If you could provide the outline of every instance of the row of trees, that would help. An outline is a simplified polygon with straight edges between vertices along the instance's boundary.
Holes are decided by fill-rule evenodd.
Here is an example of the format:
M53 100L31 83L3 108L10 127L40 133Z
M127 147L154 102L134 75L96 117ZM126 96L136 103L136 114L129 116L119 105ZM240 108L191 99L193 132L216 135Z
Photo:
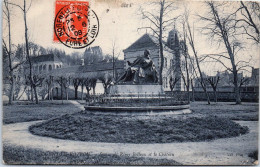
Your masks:
M4 0L3 5L3 15L4 13L3 19L7 26L7 31L6 37L2 38L3 44L3 66L4 82L10 84L10 87L8 95L9 99L9 104L12 104L13 100L15 96L14 95L21 82L28 87L30 87L31 95L35 97L37 104L38 102L37 92L36 88L42 84L43 79L39 76L35 74L32 68L33 63L32 61L32 57L41 55L46 54L54 54L62 60L65 64L73 65L80 64L81 62L82 55L76 52L69 55L65 54L65 52L61 50L50 48L46 49L39 45L34 43L29 40L27 20L27 14L30 9L32 1L28 4L26 3L29 1L24 0L22 4L17 4L7 0ZM12 31L11 33L12 26L12 22L13 24L12 18L14 11L18 11L22 12L23 19L24 23L24 34L23 38L25 39L24 44L19 45L15 45L12 40Z
M25 93L27 96L27 100L32 101L39 102L39 95L43 101L45 99L52 100L54 99L54 97L58 98L62 100L66 99L67 101L69 98L69 91L73 86L74 90L74 98L82 100L90 96L91 89L95 96L95 92L97 81L101 82L104 88L104 94L108 93L108 89L111 85L113 81L112 75L103 73L99 73L96 75L92 75L80 74L76 76L71 74L59 75L54 76L52 75L33 75L33 79L36 84L35 89L31 89L30 84L29 78L19 79L19 82L17 82L16 87L14 94L12 98L14 100L19 100ZM86 97L84 97L84 90L87 90ZM78 92L81 91L81 95L79 98Z
M250 67L250 59L245 61L241 59L241 55L243 56L240 51L245 47L247 43L253 42L254 44L259 45L260 39L259 29L260 23L260 10L259 3L255 2L224 2L208 1L204 3L207 10L204 14L195 16L199 19L202 26L198 30L208 37L209 40L217 44L219 50L221 50L221 53L209 54L200 54L197 46L198 44L194 37L194 30L193 32L189 22L190 13L185 6L185 12L180 16L172 17L171 13L176 9L176 2L161 0L160 1L149 3L149 10L140 9L142 18L148 22L152 26L142 27L138 29L143 29L150 30L158 39L160 54L160 58L159 83L162 84L162 70L164 65L163 40L165 30L171 28L177 19L182 23L182 34L184 39L185 45L189 48L184 51L186 75L182 74L182 77L185 82L186 88L189 92L189 88L194 77L201 79L199 81L207 97L208 104L210 104L210 100L208 94L206 84L207 79L203 77L203 72L201 69L201 63L204 61L209 59L220 64L233 74L233 80L234 90L236 97L236 104L240 104L241 100L239 90L239 80L238 75L239 71L248 71L248 67ZM169 82L173 84L180 78L172 78ZM191 64L192 74L190 69L187 68L187 64ZM232 8L229 6L235 6Z

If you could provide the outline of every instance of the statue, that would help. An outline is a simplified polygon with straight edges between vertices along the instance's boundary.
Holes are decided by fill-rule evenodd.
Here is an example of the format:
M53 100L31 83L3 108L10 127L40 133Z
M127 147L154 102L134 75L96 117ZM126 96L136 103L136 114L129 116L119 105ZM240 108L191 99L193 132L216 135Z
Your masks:
M157 72L155 68L155 66L152 60L149 55L150 55L149 51L147 50L145 50L143 56L139 56L133 63L130 63L128 60L127 62L130 67L126 70L124 74L120 77L116 83L122 83L129 82L133 82L133 84L155 83L159 82L158 81Z

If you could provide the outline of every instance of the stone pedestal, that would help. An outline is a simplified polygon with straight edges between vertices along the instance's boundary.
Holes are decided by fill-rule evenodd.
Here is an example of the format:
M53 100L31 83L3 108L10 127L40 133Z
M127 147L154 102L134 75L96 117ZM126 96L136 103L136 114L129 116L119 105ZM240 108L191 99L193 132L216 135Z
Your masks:
M151 95L155 95L164 94L163 88L162 85L114 85L110 87L109 92L110 95L146 95L144 94Z

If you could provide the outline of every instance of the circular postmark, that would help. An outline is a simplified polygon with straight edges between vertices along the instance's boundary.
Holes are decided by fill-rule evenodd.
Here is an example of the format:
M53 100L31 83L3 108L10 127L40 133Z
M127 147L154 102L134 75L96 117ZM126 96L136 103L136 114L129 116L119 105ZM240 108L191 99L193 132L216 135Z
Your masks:
M61 8L56 15L54 23L54 31L56 36L58 40L66 46L71 48L78 49L86 47L94 42L98 34L99 30L99 21L97 16L95 12L89 8L89 6L85 4L79 3L72 3Z

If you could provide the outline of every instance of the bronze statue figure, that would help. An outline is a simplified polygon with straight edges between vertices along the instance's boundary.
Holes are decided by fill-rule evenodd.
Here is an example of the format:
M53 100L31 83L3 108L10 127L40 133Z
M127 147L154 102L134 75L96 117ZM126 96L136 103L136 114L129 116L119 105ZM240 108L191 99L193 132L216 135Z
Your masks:
M149 55L150 55L149 51L147 50L145 50L143 56L139 56L133 63L130 63L128 60L127 62L130 67L126 70L124 74L120 77L116 83L122 83L131 82L134 84L156 83L158 82L157 72L155 68L155 66L152 60Z

